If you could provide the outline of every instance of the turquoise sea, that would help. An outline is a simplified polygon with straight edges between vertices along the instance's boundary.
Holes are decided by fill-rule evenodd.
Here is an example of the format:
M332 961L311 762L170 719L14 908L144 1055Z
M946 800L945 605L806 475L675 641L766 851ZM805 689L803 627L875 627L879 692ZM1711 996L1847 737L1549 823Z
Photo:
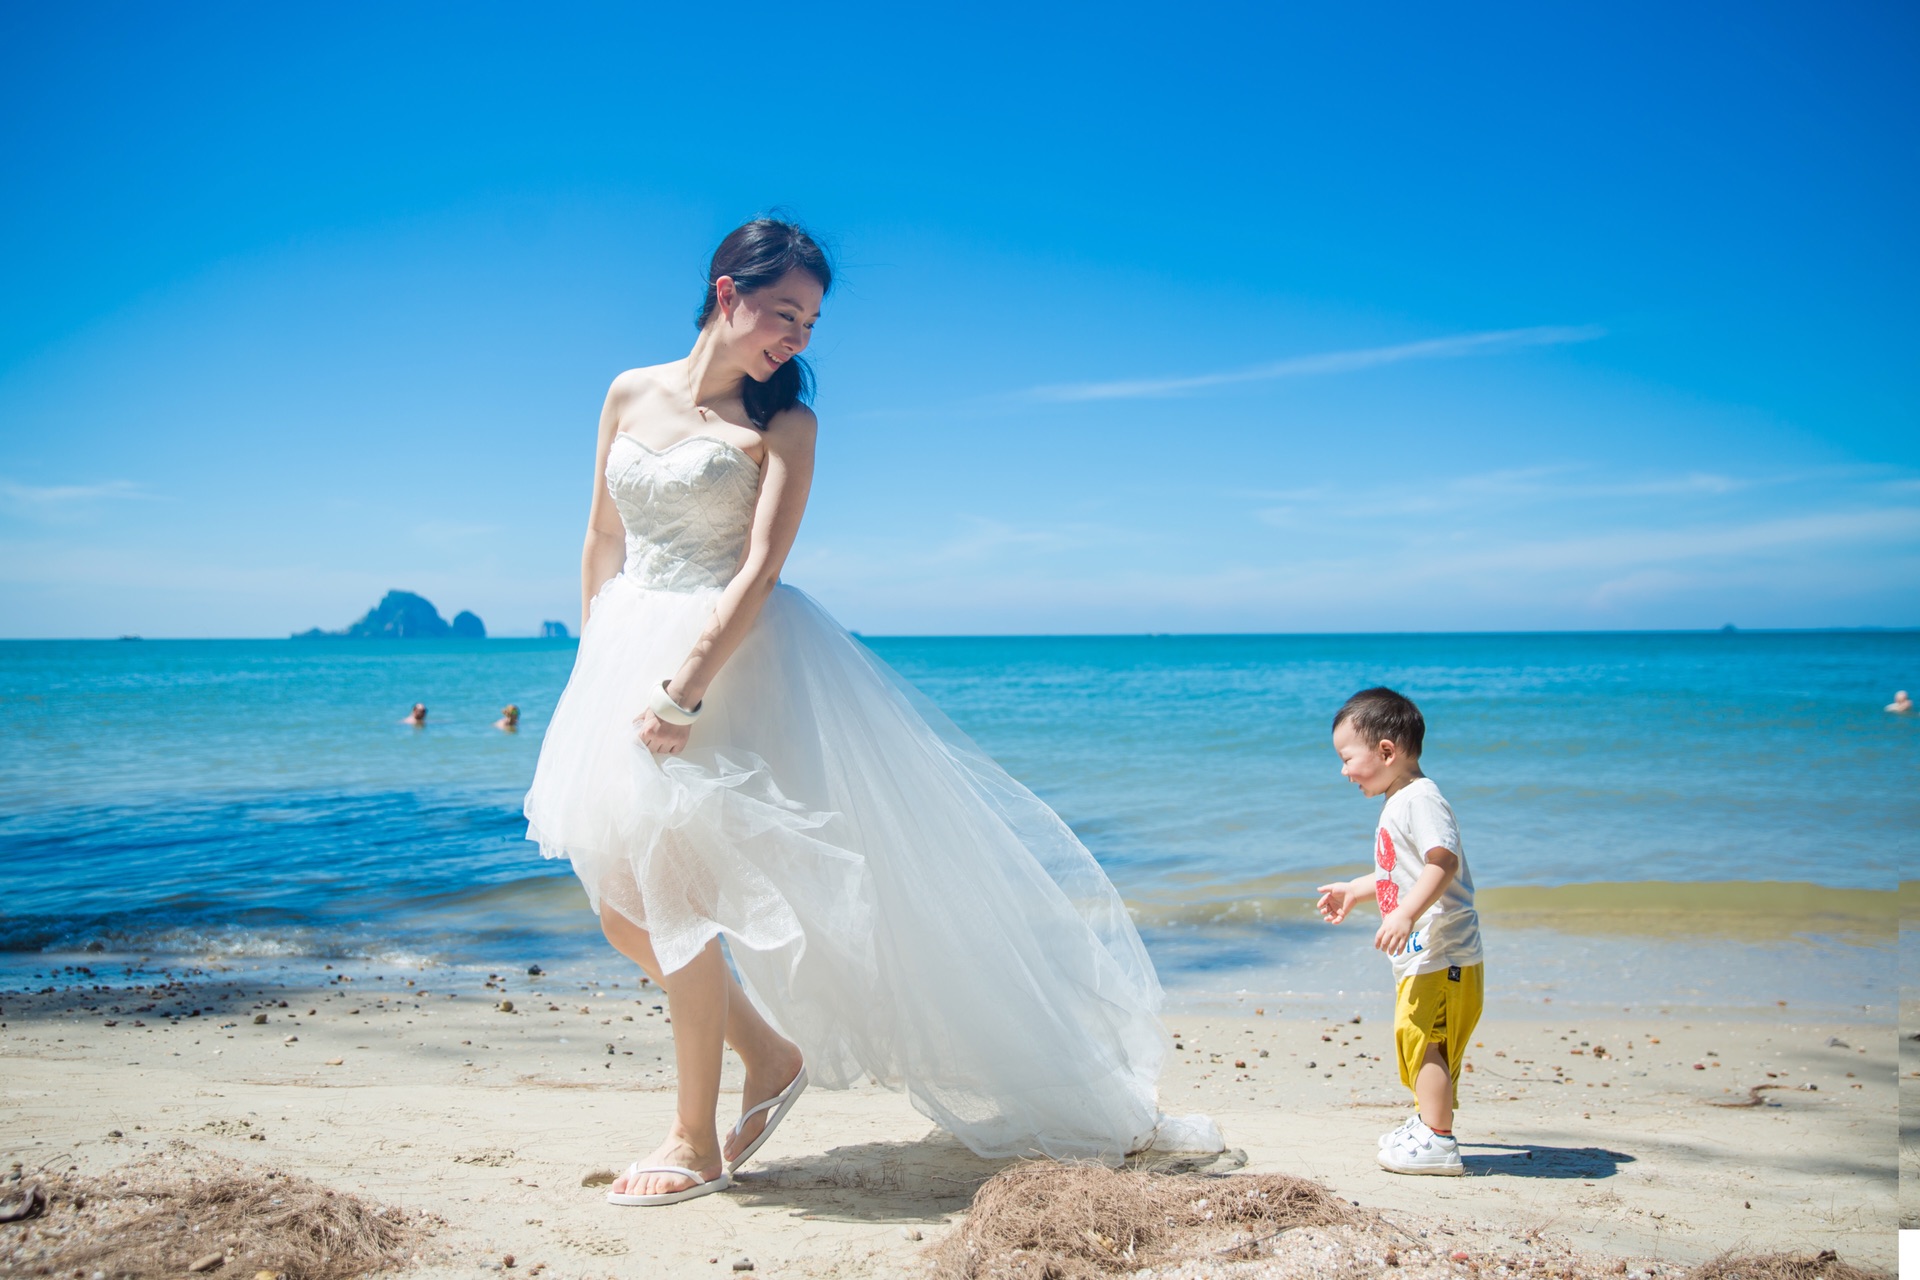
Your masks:
M1275 992L1321 1000L1377 999L1387 980L1362 928L1327 929L1310 916L1313 883L1366 867L1376 806L1342 780L1327 738L1330 714L1355 688L1387 682L1419 700L1430 724L1424 765L1455 805L1488 919L1489 984L1513 1001L1640 999L1723 1007L1791 1000L1881 1010L1894 999L1894 889L1920 846L1920 718L1882 712L1895 687L1920 687L1920 632L1728 633L866 639L1074 826L1133 905L1170 989L1193 1000ZM542 861L523 837L517 804L572 659L571 641L0 641L0 874L0 972L27 975L70 964L151 961L306 964L352 959L392 964L613 964L566 866ZM506 702L524 709L518 735L490 727ZM398 723L414 700L431 708L424 731Z

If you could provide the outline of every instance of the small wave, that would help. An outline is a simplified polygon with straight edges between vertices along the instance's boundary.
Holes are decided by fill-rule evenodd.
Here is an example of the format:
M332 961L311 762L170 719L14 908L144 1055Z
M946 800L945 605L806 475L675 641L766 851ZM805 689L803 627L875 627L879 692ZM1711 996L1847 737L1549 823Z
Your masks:
M381 940L346 937L321 928L250 929L243 927L163 926L147 929L100 927L83 922L50 922L0 931L0 952L35 954L91 954L188 956L231 961L248 960L361 960L389 966L420 967L439 962L435 951Z
M585 895L574 875L564 873L544 872L502 882L469 886L440 893L420 895L413 900L413 905L426 910L460 910L489 911L507 908L517 911L562 909L570 911L588 910Z
M1522 927L1534 924L1591 933L1733 936L1761 940L1782 935L1833 935L1865 941L1893 939L1899 924L1899 903L1897 891L1834 887L1802 882L1770 881L1641 881L1588 883L1554 886L1501 886L1476 893L1477 906L1488 920Z
M1701 935L1761 939L1784 936L1829 935L1864 941L1891 939L1901 915L1896 891L1842 888L1799 882L1743 881L1689 882L1643 881L1487 887L1476 891L1476 908L1490 927L1541 927L1582 934ZM1288 873L1229 883L1141 888L1124 895L1136 923L1142 928L1279 927L1316 924L1317 885L1351 877L1351 867L1314 873Z

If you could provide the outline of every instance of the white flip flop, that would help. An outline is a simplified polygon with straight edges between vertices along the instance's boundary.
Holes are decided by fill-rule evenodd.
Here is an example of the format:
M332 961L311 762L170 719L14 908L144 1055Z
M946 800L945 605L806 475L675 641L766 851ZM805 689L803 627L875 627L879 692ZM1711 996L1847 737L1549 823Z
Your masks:
M709 1181L693 1170L677 1166L639 1166L637 1162L629 1166L625 1175L630 1185L642 1174L658 1172L676 1174L692 1180L695 1185L676 1192L650 1194L608 1193L607 1200L610 1204L624 1207L669 1205L728 1189L731 1184L731 1176L726 1171Z
M779 1093L744 1113L730 1131L729 1138L739 1135L749 1120L763 1111L773 1110L757 1136L739 1155L725 1164L729 1174L739 1169L765 1142L785 1117L808 1084L808 1074L804 1064L789 1085Z

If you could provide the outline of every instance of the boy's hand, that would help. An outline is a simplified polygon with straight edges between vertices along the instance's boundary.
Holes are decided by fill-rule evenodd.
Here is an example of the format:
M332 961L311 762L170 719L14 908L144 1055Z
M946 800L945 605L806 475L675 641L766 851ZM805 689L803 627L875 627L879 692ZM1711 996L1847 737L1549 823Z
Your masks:
M1338 924L1344 920L1350 911L1357 897L1352 882L1341 882L1320 886L1317 891L1321 895L1316 905L1319 912L1327 923Z
M1414 922L1412 915L1404 909L1397 909L1384 916L1374 941L1374 949L1386 952L1389 956L1398 956L1405 950Z

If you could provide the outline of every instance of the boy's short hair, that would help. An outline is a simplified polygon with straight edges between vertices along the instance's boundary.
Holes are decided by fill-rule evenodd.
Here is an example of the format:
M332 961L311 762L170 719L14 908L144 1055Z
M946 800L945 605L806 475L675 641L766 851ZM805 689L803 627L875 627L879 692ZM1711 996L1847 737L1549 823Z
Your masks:
M1354 694L1343 704L1333 719L1332 730L1336 732L1342 723L1350 721L1371 747L1383 740L1391 740L1404 752L1417 757L1421 753L1424 737L1424 719L1418 707L1407 697L1387 687L1373 687Z

